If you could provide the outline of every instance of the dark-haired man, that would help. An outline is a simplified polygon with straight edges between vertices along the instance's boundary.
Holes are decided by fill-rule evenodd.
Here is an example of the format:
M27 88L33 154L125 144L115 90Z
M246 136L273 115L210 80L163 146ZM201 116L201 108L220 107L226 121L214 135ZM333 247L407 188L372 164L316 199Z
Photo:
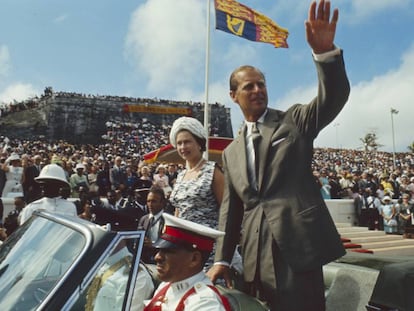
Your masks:
M163 213L167 203L163 189L159 187L153 186L149 191L147 198L147 206L149 213L141 217L138 224L138 230L145 230L146 234L145 236L143 253L141 259L146 263L155 263L154 258L157 251L153 247L153 243L155 243L161 235L164 226L164 222Z

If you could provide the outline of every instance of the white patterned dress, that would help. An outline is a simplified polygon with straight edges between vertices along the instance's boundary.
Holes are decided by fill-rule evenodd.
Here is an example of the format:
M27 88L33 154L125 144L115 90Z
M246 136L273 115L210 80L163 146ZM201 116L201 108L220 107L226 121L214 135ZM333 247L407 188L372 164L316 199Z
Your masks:
M178 210L178 217L204 225L217 230L218 225L219 211L219 206L213 191L213 179L216 163L213 161L207 161L202 167L196 178L187 180L183 180L186 171L184 170L178 174L174 187L169 200L172 206ZM242 263L240 254L236 251L231 262L231 266L241 274L242 272ZM204 267L206 272L214 263L215 246Z
M212 185L215 167L216 163L212 161L207 161L202 167L196 178L188 180L183 180L186 170L184 170L178 174L177 179L169 199L172 206L178 210L178 217L204 225L217 230L218 222L218 211L219 207L213 192Z

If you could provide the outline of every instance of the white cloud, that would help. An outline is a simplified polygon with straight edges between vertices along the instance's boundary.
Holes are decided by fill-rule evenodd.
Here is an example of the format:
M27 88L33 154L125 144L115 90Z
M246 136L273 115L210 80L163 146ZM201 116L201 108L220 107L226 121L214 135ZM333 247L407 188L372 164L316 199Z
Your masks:
M338 7L340 15L340 23L346 22L349 23L367 22L365 20L383 12L387 12L394 9L410 9L414 4L414 0L344 0L331 0L331 10ZM275 18L283 18L288 25L282 25L280 26L290 27L298 23L307 18L310 2L309 0L299 0L295 1L277 1L273 6L270 12L261 12ZM252 8L259 5L261 1L257 0L256 3L251 4Z
M414 140L414 135L412 129L414 110L414 94L413 90L414 80L414 43L411 47L402 57L401 65L394 70L379 76L373 78L369 81L365 81L352 86L349 100L345 107L336 120L329 125L320 135L315 145L329 147L357 148L362 145L359 139L365 136L368 132L375 131L379 139L378 142L384 146L380 150L392 151L393 147L392 126L390 108L394 108L400 112L393 115L396 151L403 152L408 152L407 148ZM334 127L334 123L339 123L339 127Z
M14 83L16 84L9 85L5 90L0 93L0 103L9 103L14 101L12 100L20 101L33 97L37 94L39 94L39 90L36 90L31 84L23 83Z
M7 46L2 45L1 47L0 45L0 76L6 76L8 73L10 69L10 59L9 50Z
M133 12L126 37L125 50L126 57L132 62L141 76L144 80L149 90L162 96L168 88L168 94L174 93L178 96L184 87L198 80L202 82L204 77L204 62L206 18L203 2L191 0L151 0L143 4Z
M402 8L406 7L409 8L410 4L414 4L412 0L395 0L391 1L387 0L352 0L351 5L352 8L351 15L354 21L358 21L366 18L376 14L380 12L385 12L392 9L397 8ZM343 0L342 0L342 2L348 2Z

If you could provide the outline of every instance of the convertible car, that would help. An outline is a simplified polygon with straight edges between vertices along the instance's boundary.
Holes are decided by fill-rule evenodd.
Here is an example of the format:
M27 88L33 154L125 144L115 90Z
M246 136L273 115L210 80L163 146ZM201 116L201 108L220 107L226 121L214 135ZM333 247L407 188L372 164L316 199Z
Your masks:
M0 247L0 303L2 311L55 310L89 310L94 297L92 289L98 290L95 283L97 276L109 259L121 246L127 248L131 258L123 271L122 284L118 284L119 310L135 310L134 299L139 294L135 289L138 275L141 271L140 259L144 236L143 231L112 231L110 224L102 226L77 218L54 215L46 212L36 212L33 217L10 236ZM323 267L326 287L327 309L336 311L383 310L414 310L414 280L413 276L414 266L410 258L381 258L368 254L349 254L340 260ZM218 285L218 289L227 297L233 310L258 311L267 310L266 305L236 289L227 289ZM147 267L155 287L158 283L153 265Z

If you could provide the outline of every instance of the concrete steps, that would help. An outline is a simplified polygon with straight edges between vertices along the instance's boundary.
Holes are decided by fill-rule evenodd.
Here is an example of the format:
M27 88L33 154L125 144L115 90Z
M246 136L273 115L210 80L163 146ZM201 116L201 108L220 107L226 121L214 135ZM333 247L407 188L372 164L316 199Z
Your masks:
M401 235L387 234L385 232L377 230L370 230L366 227L359 227L344 223L336 223L337 229L344 241L344 246L348 251L371 252L377 255L404 256L414 256L414 239L404 239Z
M397 256L414 256L414 245L408 245L404 246L398 246L381 248L377 248L373 250L373 253L377 255Z

